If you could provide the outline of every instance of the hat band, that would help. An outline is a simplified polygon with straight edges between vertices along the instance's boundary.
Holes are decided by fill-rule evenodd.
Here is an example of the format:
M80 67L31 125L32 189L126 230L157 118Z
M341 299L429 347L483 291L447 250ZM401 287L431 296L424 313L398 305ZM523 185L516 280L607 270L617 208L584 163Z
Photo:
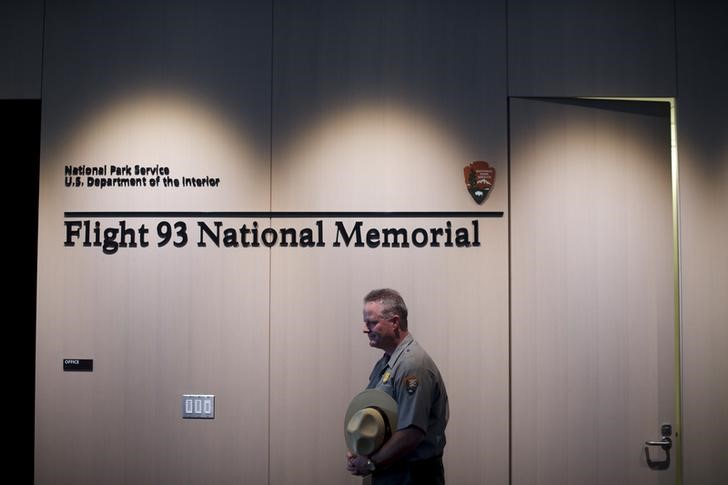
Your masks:
M369 408L376 410L382 418L385 425L385 441L392 436L392 428L390 423L388 417L387 413L382 409L376 406L369 406Z

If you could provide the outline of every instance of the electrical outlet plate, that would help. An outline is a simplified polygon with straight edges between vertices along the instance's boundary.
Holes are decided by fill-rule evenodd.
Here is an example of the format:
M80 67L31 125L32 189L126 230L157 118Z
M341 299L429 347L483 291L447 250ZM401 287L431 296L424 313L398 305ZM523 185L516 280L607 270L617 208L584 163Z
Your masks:
M182 417L186 419L214 419L215 409L215 395L186 394L182 396Z

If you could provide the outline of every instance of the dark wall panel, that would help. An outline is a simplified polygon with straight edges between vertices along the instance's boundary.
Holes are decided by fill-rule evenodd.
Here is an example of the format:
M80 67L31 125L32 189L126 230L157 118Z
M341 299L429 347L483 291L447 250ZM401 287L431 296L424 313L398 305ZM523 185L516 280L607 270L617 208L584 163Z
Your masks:
M17 365L9 374L10 380L5 386L15 389L18 399L17 412L13 419L16 429L13 436L7 461L18 482L31 483L33 478L34 428L35 339L37 238L39 149L40 141L40 100L0 100L0 124L5 141L3 148L12 156L8 167L15 176L11 182L13 189L13 207L6 210L6 220L14 235L20 235L18 241L9 252L15 266L23 269L13 273L6 298L16 306L12 322L7 327L6 342L12 342Z
M597 0L585 2L580 0L543 1L539 0L508 0L509 95L517 96L670 96L675 94L674 21L673 0Z
M725 88L728 70L725 58L728 47L726 4L715 0L679 0L677 6L678 30L678 132L680 175L682 266L684 411L684 483L718 484L725 482L725 432L728 428L728 357L728 251L728 122L728 95Z
M18 99L41 98L41 71L43 15L44 7L44 0L3 0L0 5L0 99Z

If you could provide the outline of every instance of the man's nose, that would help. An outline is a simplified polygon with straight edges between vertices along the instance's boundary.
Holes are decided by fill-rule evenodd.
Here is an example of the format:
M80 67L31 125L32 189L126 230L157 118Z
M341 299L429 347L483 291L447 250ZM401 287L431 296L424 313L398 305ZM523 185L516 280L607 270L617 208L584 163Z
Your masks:
M370 333L370 330L367 324L365 322L362 327L363 333Z

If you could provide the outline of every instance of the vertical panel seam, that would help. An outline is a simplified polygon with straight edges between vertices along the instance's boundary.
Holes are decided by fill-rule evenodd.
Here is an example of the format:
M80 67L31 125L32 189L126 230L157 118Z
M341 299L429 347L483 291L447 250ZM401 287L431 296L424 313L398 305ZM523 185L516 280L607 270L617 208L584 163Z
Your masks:
M505 30L505 48L506 52L505 65L506 89L506 118L507 128L506 132L507 150L507 209L508 213L507 222L507 243L508 265L507 269L508 287L508 347L507 351L508 357L508 471L508 484L513 485L513 468L512 457L513 453L512 424L512 302L511 265L512 261L511 246L511 113L510 80L509 15L509 0L504 0Z
M268 367L267 391L268 397L267 407L268 411L267 422L267 436L268 448L266 482L271 485L271 448L272 444L271 435L271 418L272 414L271 385L272 373L271 368L272 336L272 248L269 248L269 255L268 270L269 274L268 287ZM270 24L271 28L270 43L269 94L269 168L269 210L272 211L273 173L273 136L274 98L273 94L274 86L274 53L275 37L274 33L275 23L275 0L271 0L271 4ZM272 219L270 219L268 224L272 224Z
M43 114L43 98L45 55L46 24L47 0L43 0L43 6L41 32L40 78L38 117L38 150L36 182L36 188L37 192L36 199L38 205L36 208L36 226L39 224L39 212L40 208L39 204L40 188L40 166L42 142ZM35 438L36 424L35 408L36 392L36 384L35 379L37 355L37 318L38 264L38 227L36 227L36 264L34 269L35 275L35 292L34 296L36 309L33 324L33 375L34 379L33 384L33 393L32 397L33 405L33 416L31 425L32 461L32 473L35 481L36 478L35 463L35 448L36 442Z

